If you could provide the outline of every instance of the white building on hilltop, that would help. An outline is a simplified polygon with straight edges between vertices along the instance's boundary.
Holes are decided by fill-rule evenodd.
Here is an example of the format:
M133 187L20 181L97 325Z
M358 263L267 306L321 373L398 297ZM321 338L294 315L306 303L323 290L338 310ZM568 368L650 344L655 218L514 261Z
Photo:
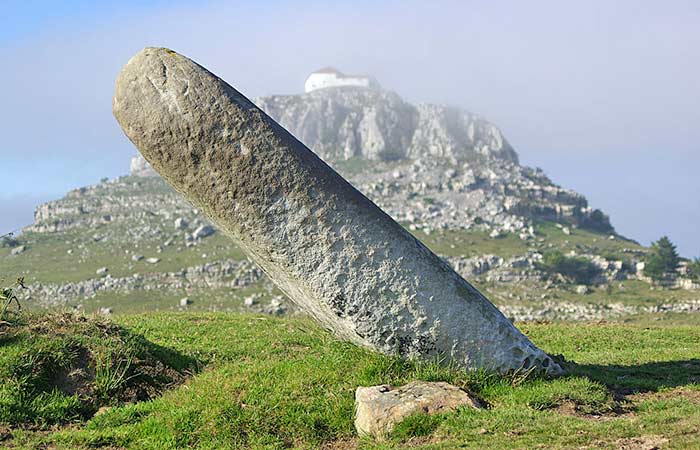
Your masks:
M305 92L307 93L321 88L347 86L355 86L373 88L379 88L379 85L375 79L371 77L359 75L346 75L331 67L327 67L322 69L312 72L307 79L305 83Z

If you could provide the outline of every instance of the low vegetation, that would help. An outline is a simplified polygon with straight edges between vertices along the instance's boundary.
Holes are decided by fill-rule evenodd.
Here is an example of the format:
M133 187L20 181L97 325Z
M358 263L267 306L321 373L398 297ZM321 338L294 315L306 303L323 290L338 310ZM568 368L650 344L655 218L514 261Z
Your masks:
M16 293L14 292L18 289L22 289L26 288L23 277L18 277L13 285L0 288L0 324L9 325L9 323L4 320L8 318L9 310L13 303L17 308L17 312L21 312L21 305Z
M343 449L446 448L645 448L697 448L700 444L700 328L685 326L636 326L613 324L528 324L521 327L542 349L566 357L569 376L551 380L524 376L501 377L478 373L466 373L432 364L418 364L381 356L339 341L305 318L277 318L240 314L206 313L165 313L118 317L119 325L88 321L74 330L76 339L98 323L116 328L161 355L175 367L183 368L197 359L204 367L183 385L164 391L150 400L124 404L115 400L115 407L84 422L61 428L16 426L23 421L4 416L4 445L20 448L209 448L224 449L329 448ZM474 393L488 406L482 410L465 409L434 417L414 416L397 428L389 440L381 442L357 438L353 428L354 391L358 385L402 384L415 379L448 381ZM50 346L48 341L28 347L29 331L43 323L60 324L64 315L38 318L24 326L21 338L3 340L1 370L19 367L9 355L42 348L42 355L65 354L60 343ZM55 423L88 418L92 412L54 402L43 423ZM31 395L15 401L17 411L32 408ZM44 398L61 391L56 386Z
M696 281L700 281L700 258L697 258L692 261L688 263L688 276L692 279Z
M538 264L538 268L551 275L559 274L567 280L579 284L584 284L588 285L593 284L595 280L601 272L599 268L587 258L582 257L566 256L559 250L549 251L544 253L541 263Z
M676 277L677 272L680 262L680 258L677 252L676 247L667 236L663 236L657 241L653 243L645 261L644 274L656 282L670 281Z

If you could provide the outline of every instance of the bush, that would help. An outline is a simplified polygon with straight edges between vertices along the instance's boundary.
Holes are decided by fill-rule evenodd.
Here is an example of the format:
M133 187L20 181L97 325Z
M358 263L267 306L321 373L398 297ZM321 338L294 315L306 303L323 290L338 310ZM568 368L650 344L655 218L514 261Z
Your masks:
M1 237L0 238L0 247L12 248L16 247L20 245L20 241L12 234L8 234Z
M663 236L657 241L652 244L651 251L647 256L645 261L644 274L653 280L658 282L670 278L674 278L680 262L680 258L676 250L676 247L667 236Z
M568 279L578 284L592 284L597 276L601 273L600 268L584 257L568 257L559 251L552 251L544 254L542 262L538 264L538 268L550 274L559 274Z
M698 281L700 281L700 258L696 258L696 259L688 264L688 276L692 279Z
M594 209L589 216L584 216L581 220L580 226L582 228L603 233L607 233L614 232L614 229L610 223L608 216L604 214L600 209Z

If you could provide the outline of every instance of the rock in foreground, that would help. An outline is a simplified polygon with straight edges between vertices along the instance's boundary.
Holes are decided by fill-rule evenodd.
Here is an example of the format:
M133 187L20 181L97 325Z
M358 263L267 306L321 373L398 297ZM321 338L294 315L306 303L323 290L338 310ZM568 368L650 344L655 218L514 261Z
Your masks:
M113 113L126 134L157 172L231 237L293 301L339 337L386 354L433 359L437 357L463 368L505 371L531 368L558 375L562 369L519 332L487 299L421 243L243 95L204 68L169 49L147 48L131 59L117 77Z
M381 438L386 436L393 430L394 426L409 416L420 413L431 414L448 412L462 406L476 408L480 407L479 403L473 399L464 391L453 385L443 382L431 382L415 381L401 387L393 388L387 385L383 385L368 387L358 387L355 394L356 404L355 426L358 434Z

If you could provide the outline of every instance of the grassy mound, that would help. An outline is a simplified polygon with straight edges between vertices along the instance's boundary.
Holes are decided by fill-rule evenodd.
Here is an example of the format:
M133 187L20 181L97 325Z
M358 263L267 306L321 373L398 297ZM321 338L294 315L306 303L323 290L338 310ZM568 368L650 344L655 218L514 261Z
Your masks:
M7 425L31 424L41 426L74 421L90 417L102 406L150 399L159 395L164 389L181 383L190 368L194 366L194 360L150 342L144 338L106 320L68 314L53 314L40 316L28 316L0 326L0 423Z

